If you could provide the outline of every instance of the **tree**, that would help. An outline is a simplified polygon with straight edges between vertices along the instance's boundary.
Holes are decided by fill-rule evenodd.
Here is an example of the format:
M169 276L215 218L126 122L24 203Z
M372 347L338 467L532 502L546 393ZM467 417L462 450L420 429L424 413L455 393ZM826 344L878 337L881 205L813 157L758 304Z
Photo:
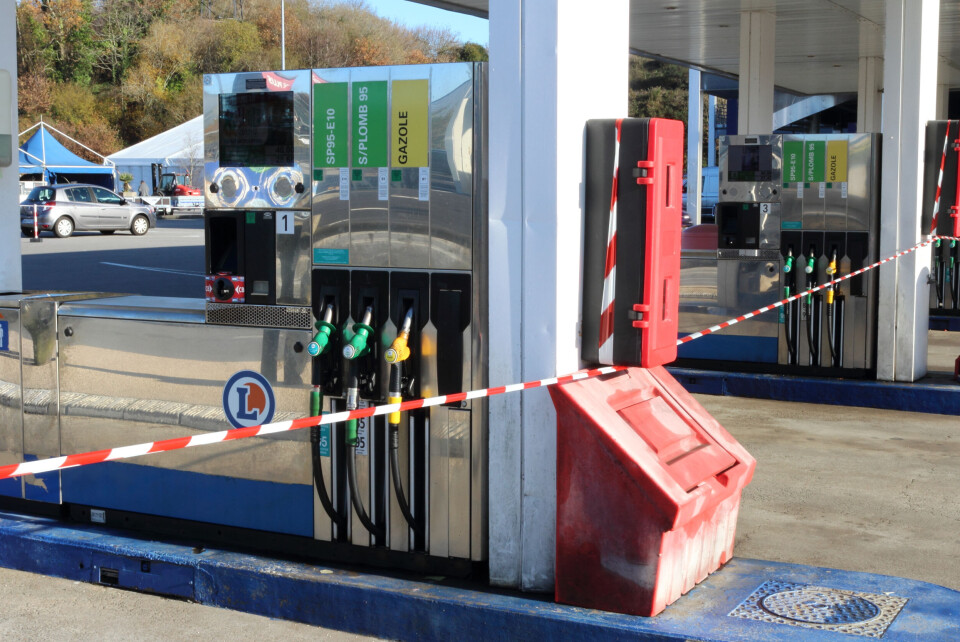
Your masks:
M688 73L685 67L631 55L629 70L629 101L628 114L633 117L657 117L670 118L686 121L688 88L687 83Z
M457 59L464 62L485 62L489 60L488 50L483 46L477 43L471 42L467 42L459 49Z
M94 21L98 45L95 66L104 78L117 85L124 77L128 68L132 65L137 51L137 44L148 31L153 16L147 5L139 0L103 0Z

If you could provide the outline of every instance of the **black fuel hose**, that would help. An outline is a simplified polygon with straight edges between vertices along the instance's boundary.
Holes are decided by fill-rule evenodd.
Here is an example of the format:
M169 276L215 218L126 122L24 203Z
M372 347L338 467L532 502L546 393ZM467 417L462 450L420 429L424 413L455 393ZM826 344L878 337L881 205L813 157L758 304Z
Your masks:
M796 347L792 330L791 310L795 302L791 301L784 306L785 320L785 334L789 358L788 360L791 365L796 364L797 360Z
M338 512L333 505L326 488L321 466L321 462L319 454L320 426L313 426L310 430L310 437L312 457L312 467L314 483L316 489L322 506L324 510L342 533L346 525L346 520L345 516ZM335 430L335 426L331 426L331 431Z
M834 313L835 303L831 303L827 302L827 309L828 342L831 360L831 366L836 366L836 347L835 342L836 338L835 325L835 315Z
M946 276L946 263L942 260L940 247L934 247L936 267L935 268L936 274L935 285L935 289L937 301L937 308L942 310L944 302L944 284Z
M403 487L399 466L399 424L389 423L390 449L390 467L396 498L402 514L410 527L419 535L420 530L411 512ZM400 393L402 373L402 362L391 363L390 374L390 383L389 388L391 397L400 397Z
M364 507L358 491L358 485L355 460L356 456L356 446L351 446L351 454L347 457L348 477L352 504L357 515L364 527L377 539L381 540L385 538L385 532L383 528L379 527L371 521Z
M809 352L809 360L811 365L819 365L819 347L815 345L814 318L814 308L813 295L808 295L809 300L806 304L808 309L807 322L807 333ZM808 284L808 287L816 287L815 283L812 285Z
M356 467L356 442L350 445L350 453L347 457L348 481L352 505L357 516L363 525L376 539L381 540L385 538L385 530L372 522L367 513L359 494ZM347 386L347 410L355 410L358 405L357 401L359 385L358 364L355 360L351 360L349 370Z
M956 243L951 249L952 266L951 264L952 278L951 284L952 288L952 309L956 310L960 309L960 243Z

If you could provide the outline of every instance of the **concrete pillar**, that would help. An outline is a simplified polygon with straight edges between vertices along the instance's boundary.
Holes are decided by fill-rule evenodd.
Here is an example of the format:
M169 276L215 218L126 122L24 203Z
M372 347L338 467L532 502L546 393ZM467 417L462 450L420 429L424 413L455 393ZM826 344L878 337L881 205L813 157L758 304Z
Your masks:
M702 165L703 121L701 85L701 71L694 69L690 69L688 75L688 107L687 140L687 212L694 226L700 223L702 189L701 185Z
M935 117L940 0L886 0L886 26L884 50L884 85L880 255L884 258L919 242L930 230L920 230L922 200L924 135L926 122ZM926 374L929 288L927 284L931 255L929 247L903 257L880 268L877 374L879 380L913 381Z
M883 84L883 59L878 56L864 56L859 58L858 75L857 130L861 132L879 132L882 126Z
M0 219L0 289L7 291L17 291L22 289L19 217L19 196L17 94L16 13L16 0L0 0L0 102L0 144L5 148L0 151L0 158L10 158L9 166L0 166L0 209L4 214Z
M776 14L764 11L743 11L740 16L739 93L739 105L738 130L739 134L772 134L774 103L774 83Z
M580 365L578 336L585 120L626 116L627 97L629 5L627 0L605 2L602 12L587 4L544 0L490 0L489 210L489 368L491 385L508 384L575 371ZM491 583L536 591L552 591L554 580L556 492L556 418L547 390L539 389L489 399L489 566Z

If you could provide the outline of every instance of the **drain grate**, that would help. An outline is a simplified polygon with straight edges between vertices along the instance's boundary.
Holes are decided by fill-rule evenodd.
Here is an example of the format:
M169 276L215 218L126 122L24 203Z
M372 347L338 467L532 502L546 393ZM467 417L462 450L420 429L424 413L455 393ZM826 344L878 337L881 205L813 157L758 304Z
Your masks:
M770 580L761 585L728 616L821 630L828 630L857 636L881 638L907 602L906 598L889 595L865 593Z

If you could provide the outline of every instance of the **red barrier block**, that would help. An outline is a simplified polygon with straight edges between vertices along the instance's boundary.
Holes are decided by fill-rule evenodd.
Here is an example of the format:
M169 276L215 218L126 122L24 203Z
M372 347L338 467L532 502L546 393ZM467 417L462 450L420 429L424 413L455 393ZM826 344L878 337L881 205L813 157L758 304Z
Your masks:
M635 615L654 616L732 558L741 491L752 478L756 460L660 366L648 369L631 368L623 372L550 387L550 391L558 416L556 600L562 603Z

